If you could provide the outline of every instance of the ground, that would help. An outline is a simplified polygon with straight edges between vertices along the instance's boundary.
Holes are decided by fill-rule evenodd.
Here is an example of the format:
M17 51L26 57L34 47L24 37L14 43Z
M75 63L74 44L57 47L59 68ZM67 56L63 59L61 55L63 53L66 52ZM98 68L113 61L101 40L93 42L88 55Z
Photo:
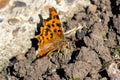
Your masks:
M111 78L108 73L107 68L110 65L104 66L108 62L114 62L115 59L120 59L120 24L119 26L120 20L120 14L118 5L120 4L119 0L91 0L91 2L93 5L86 8L84 10L77 13L70 19L66 22L63 22L63 27L65 32L69 31L78 26L78 22L79 23L83 26L82 30L77 30L71 35L65 37L67 42L67 46L64 50L60 51L56 51L51 54L40 59L39 59L33 63L32 62L32 61L35 57L35 50L34 44L32 48L24 55L19 55L11 59L9 64L0 74L0 76L1 80L10 80L8 79L15 80L111 80ZM31 40L33 44L35 42Z

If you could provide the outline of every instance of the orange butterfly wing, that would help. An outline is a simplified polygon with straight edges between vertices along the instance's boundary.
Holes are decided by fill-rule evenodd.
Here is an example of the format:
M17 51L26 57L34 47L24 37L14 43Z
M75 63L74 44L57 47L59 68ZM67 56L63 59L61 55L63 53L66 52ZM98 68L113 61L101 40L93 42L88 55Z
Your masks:
M38 57L42 57L56 50L60 49L64 46L66 45L65 38L64 40L64 35L62 29L61 23L57 12L54 7L50 8L49 9L49 18L45 19L44 18L43 25L45 27L41 27L40 30L40 34L34 37L37 38L39 42L38 43L38 51L37 55Z

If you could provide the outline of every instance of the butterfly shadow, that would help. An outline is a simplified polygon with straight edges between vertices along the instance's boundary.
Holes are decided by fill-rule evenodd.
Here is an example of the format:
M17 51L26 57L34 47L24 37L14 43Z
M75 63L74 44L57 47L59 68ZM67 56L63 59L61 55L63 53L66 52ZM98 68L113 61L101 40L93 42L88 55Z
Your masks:
M43 17L39 14L40 21L37 25L37 30L35 32L35 36L40 34L40 27L43 26ZM32 38L31 40L32 44L32 47L36 48L34 49L37 50L38 48L38 44L37 46L38 40L36 38Z
M40 33L40 27L43 27L43 19L42 15L39 14L38 17L39 15L40 21L37 25L37 32L36 30L35 35L39 35Z
M43 25L43 18L39 13L38 17L39 15L40 21L37 25L37 30L35 32L35 36L40 34L40 27L44 26ZM36 51L38 49L38 45L37 45L39 41L35 38L33 38L31 39L32 45L32 47L35 48ZM35 60L37 60L36 58Z

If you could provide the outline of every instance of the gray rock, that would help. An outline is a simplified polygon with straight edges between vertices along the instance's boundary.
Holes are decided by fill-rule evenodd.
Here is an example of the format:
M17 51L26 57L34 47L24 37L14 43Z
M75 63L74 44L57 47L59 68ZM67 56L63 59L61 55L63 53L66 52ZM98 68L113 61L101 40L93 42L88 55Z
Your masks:
M30 39L34 37L35 29L36 31L37 23L38 23L40 19L39 20L38 14L41 14L43 18L47 18L48 12L49 7L55 5L57 10L65 12L66 13L60 16L60 17L62 20L73 15L75 12L79 11L79 8L76 8L79 6L75 6L73 5L77 5L75 4L80 5L86 6L90 4L90 2L86 0L86 3L84 0L83 2L80 0L81 1L76 0L72 3L68 4L62 0L62 2L58 4L60 4L60 5L57 5L56 1L50 0L39 0L35 1L31 0L24 0L16 2L15 0L10 0L9 4L4 8L2 9L0 9L0 72L4 67L8 65L9 59L10 59L14 56L21 54L24 54L29 50L27 49L31 48L31 43ZM67 15L67 17L64 17L63 19L63 15ZM62 4L64 5L61 6L61 3Z

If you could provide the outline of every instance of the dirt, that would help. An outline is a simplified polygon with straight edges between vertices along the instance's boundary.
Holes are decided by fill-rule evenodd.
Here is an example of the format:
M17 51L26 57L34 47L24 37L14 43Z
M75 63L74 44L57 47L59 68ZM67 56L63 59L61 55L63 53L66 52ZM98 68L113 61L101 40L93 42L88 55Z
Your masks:
M120 13L118 5L120 5L120 1L118 0L90 0L93 5L88 7L76 14L71 19L66 22L63 22L63 26L66 32L72 29L80 24L84 26L83 27L82 30L78 30L70 36L65 38L68 43L68 45L64 50L60 51L56 51L51 54L40 59L39 59L33 63L32 62L34 58L35 60L35 50L36 52L34 45L36 44L34 40L32 40L33 44L33 47L24 55L19 55L11 59L9 64L0 74L0 79L3 80L111 80L111 79L107 72L106 68L103 68L104 64L105 63L115 59L119 59L120 57ZM114 56L118 55L118 57L117 58Z

